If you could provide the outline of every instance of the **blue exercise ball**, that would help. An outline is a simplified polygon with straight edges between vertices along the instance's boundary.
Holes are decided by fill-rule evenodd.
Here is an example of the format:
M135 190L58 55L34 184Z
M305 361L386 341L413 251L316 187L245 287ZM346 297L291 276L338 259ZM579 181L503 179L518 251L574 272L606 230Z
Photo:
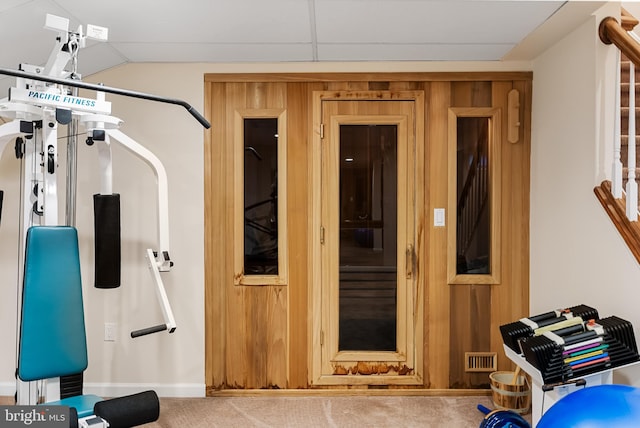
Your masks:
M531 428L530 424L520 415L510 410L494 410L492 411L486 407L480 404L478 404L477 408L486 415L478 428Z
M547 411L540 420L536 427L541 428L636 428L640 427L640 388L621 385L599 385L578 390L562 398Z

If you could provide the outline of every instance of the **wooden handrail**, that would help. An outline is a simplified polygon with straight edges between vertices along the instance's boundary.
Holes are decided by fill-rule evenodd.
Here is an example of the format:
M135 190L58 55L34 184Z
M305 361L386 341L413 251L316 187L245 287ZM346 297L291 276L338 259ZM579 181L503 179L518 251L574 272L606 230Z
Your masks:
M639 23L638 19L637 19L631 14L626 10L623 8L621 8L621 27L627 31L632 31Z
M612 221L614 225L620 234L637 261L640 263L640 223L635 221L629 221L626 214L626 202L624 197L621 199L615 199L613 196L610 181L606 180L594 188L594 192Z
M627 32L618 22L615 18L609 16L602 20L599 26L599 35L602 42L606 44L613 44L637 66L640 67L640 46Z

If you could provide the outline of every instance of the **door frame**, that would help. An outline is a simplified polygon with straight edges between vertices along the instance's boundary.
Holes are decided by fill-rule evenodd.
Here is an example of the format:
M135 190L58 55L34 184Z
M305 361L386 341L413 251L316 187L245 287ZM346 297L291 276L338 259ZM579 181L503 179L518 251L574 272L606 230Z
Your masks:
M310 189L308 202L309 214L309 283L311 287L308 302L309 315L308 332L309 385L422 385L424 381L424 298L426 286L426 269L420 269L420 261L425 259L426 244L424 234L423 220L427 211L425 192L425 154L424 123L425 119L424 102L424 91L313 91L312 99L313 136L308 155L310 160L309 177ZM364 371L358 370L358 374L338 373L331 375L322 372L323 339L322 334L322 259L321 248L322 194L321 190L322 176L322 101L412 101L414 106L415 177L414 184L415 212L414 253L416 258L414 271L415 279L413 294L414 333L413 354L413 366L410 371L396 375L376 375L362 376L363 372L383 373L388 367L376 368L366 367Z

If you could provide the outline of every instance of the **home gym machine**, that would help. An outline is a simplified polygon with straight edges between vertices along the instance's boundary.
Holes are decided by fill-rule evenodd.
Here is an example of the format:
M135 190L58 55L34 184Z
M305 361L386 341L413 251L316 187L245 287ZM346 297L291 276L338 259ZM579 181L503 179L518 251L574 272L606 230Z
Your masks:
M82 375L88 364L77 231L75 225L76 181L77 162L76 158L78 126L85 127L88 145L97 147L100 178L100 193L94 196L95 270L95 288L114 288L120 286L120 194L113 193L111 143L117 142L148 164L157 177L158 223L158 248L146 250L147 264L152 277L164 320L161 324L132 331L131 338L164 331L174 333L176 324L161 276L172 268L169 245L168 195L167 175L161 162L153 153L119 130L122 121L111 115L111 103L106 100L106 93L183 106L205 128L211 127L204 117L184 101L83 82L77 71L78 52L89 39L106 41L107 28L87 25L85 34L81 25L76 31L69 31L69 20L48 14L44 27L57 33L56 44L45 66L21 64L18 70L0 69L0 74L16 77L15 86L10 88L8 98L0 100L0 116L8 121L0 126L0 157L12 142L16 158L20 161L20 191L19 262L24 268L18 275L17 389L16 402L19 406L40 404L68 406L80 427L127 427L146 423L159 418L158 397L153 390L109 400L82 393ZM61 210L59 194L58 133L60 126L67 126L66 202L64 223L58 217ZM78 97L79 89L95 91L95 98ZM0 220L4 193L7 189L0 191Z

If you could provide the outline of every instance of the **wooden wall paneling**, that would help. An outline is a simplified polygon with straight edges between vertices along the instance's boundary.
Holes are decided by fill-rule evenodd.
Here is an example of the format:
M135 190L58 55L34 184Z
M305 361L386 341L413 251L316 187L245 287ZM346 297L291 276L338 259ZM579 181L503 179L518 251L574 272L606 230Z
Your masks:
M422 181L417 181L424 183L421 195L423 199L419 201L424 207L424 213L422 218L418 217L418 231L416 261L419 282L418 282L422 295L418 294L416 304L421 305L422 317L421 327L423 340L422 347L423 370L424 376L424 387L428 388L431 383L429 367L430 357L428 350L431 345L430 338L431 333L428 325L430 306L429 294L432 280L431 265L429 258L431 247L433 216L433 208L431 204L431 191L429 185L431 178L431 166L429 160L431 156L431 136L430 132L431 126L431 100L432 82L420 82L421 89L423 89L425 95L423 109L423 135L422 140L417 142L418 146L422 145L423 167Z
M259 333L250 331L247 324L245 304L245 294L249 288L242 286L235 286L233 280L232 263L227 263L227 266L220 266L225 273L222 283L226 289L226 353L227 383L230 388L247 388L249 366L248 355L250 351L248 346L253 340L252 335ZM246 85L242 83L226 83L226 114L224 126L226 130L225 140L221 142L225 147L225 155L220 166L225 172L227 179L225 190L230 195L229 200L224 207L227 214L225 225L225 243L224 250L231 256L235 250L233 208L233 203L235 184L232 179L235 173L234 168L233 145L236 130L234 126L236 109L246 107Z
M514 288L519 286L518 278L514 276L518 270L518 266L512 266L511 253L513 247L512 242L515 237L510 233L512 229L511 224L516 223L519 213L510 210L517 195L512 194L513 185L510 181L514 169L521 169L519 164L513 165L519 160L513 158L513 152L505 137L502 142L502 158L503 164L501 181L503 197L502 202L502 208L505 220L502 224L502 233L503 239L501 244L502 252L502 284L497 285L493 290L491 306L492 310L491 339L492 345L498 352L498 370L505 370L511 369L512 365L505 355L502 349L502 342L499 330L499 326L515 319L511 315L514 311L513 306L519 303L513 300ZM512 88L512 82L494 84L494 105L507 111L507 94ZM503 122L503 135L506 136L507 124Z
M265 348L256 348L255 352L262 352L266 354L266 366L260 368L265 370L264 376L266 380L259 384L261 388L286 388L288 376L287 364L289 360L288 343L288 286L281 286L257 287L264 290L266 299L259 295L253 295L253 305L264 305L266 309L265 318L255 320L267 328ZM269 83L266 88L266 108L278 108L287 109L287 83ZM284 188L287 194L288 188ZM289 244L285 241L284 246Z
M307 384L306 379L307 341L307 326L305 314L307 299L306 281L307 249L305 243L307 239L297 239L293 237L307 237L307 210L306 191L307 183L306 170L307 158L306 154L307 144L308 102L306 98L307 87L305 83L291 83L287 85L288 131L287 154L288 176L289 181L287 199L288 223L288 242L290 259L288 292L289 300L288 306L289 314L287 321L287 336L289 353L287 363L287 388L304 388Z
M428 167L426 185L428 192L428 222L429 234L427 248L428 283L426 292L427 306L425 313L426 330L425 347L425 386L429 388L449 389L449 379L450 361L448 356L450 347L450 288L447 282L447 227L433 227L433 209L447 207L448 197L447 186L442 184L448 182L447 161L448 110L450 106L451 86L450 82L431 82L429 88L430 101L427 105L426 119L427 127L427 163Z
M215 343L224 337L224 329L219 328L215 332L213 322L220 313L219 302L215 293L218 290L208 287L212 280L215 273L210 262L212 258L211 252L215 235L214 230L214 224L208 216L204 215L204 277L205 287L204 291L205 307L205 341L205 361L204 366L206 391L213 389L217 378L220 385L224 376L224 365L220 366L219 362L223 361L216 352ZM203 149L204 163L204 209L206 213L212 213L214 208L212 195L214 167L213 162L214 155L213 150L213 133L220 130L214 126L204 132L204 145ZM204 115L213 124L212 104L216 98L214 87L220 88L221 85L210 82L205 82Z
M471 325L469 330L472 331L471 338L470 350L476 352L487 352L492 351L491 346L491 301L492 287L485 285L469 285L471 299L470 313ZM489 385L488 373L466 373L465 379L469 380L468 386L471 388L488 387Z
M388 91L406 91L423 90L423 82L417 81L404 81L402 82L392 81L388 83Z
M470 286L466 285L449 285L451 294L450 303L451 307L450 336L451 334L449 356L450 362L449 383L448 387L453 388L466 388L468 385L468 380L465 375L464 370L464 362L463 360L465 351L476 351L471 346L471 339L472 331L470 331L471 323L471 293L469 292Z
M523 286L518 290L520 291L521 307L522 313L516 316L521 317L530 315L530 286L529 282L530 274L530 254L529 250L530 246L530 187L531 179L530 175L531 143L531 113L532 91L532 84L530 80L519 80L514 82L513 88L518 90L520 95L520 116L519 142L515 144L523 144L520 155L522 159L522 168L520 172L521 188L523 193L520 202L521 206L520 211L527 217L522 219L520 226L521 240L518 246L518 251L520 252L521 268L521 276L524 281Z
M369 81L337 81L335 82L329 82L326 84L327 90L332 91L365 91L369 90Z
M244 308L244 315L247 329L238 336L246 340L241 346L245 349L247 360L245 388L285 388L287 384L287 297L287 286L264 286L246 287L229 285L235 289L242 288L241 295L237 304ZM235 108L254 109L265 109L286 108L286 83L274 83L252 82L246 84L243 91L240 91L238 102L233 104ZM244 92L244 105L240 105L242 98Z
M256 366L261 372L258 378L260 382L255 383L261 388L274 388L279 389L286 388L288 375L287 369L288 355L287 324L288 286L269 286L267 287L252 287L260 290L266 295L264 299L259 294L254 297L252 303L254 307L259 306L265 310L263 317L254 317L255 328L259 330L260 324L267 329L264 335L264 347L257 347L253 352L264 355L264 365Z
M321 263L318 262L321 256L320 239L321 211L321 193L320 189L321 173L321 166L319 161L321 154L320 130L322 117L320 92L312 92L310 104L311 116L308 132L308 169L309 173L308 208L309 230L307 249L309 260L307 276L308 310L307 345L308 353L307 357L308 381L310 385L321 376L321 359L316 357L316 350L321 348L321 335L317 333L321 328L321 318L319 314L321 310L321 301L322 295L319 283L321 279ZM323 84L323 89L327 89Z
M212 277L211 266L209 263L212 239L214 235L212 228L212 224L207 215L205 214L204 219L204 265L203 267L205 288L204 286L205 334L204 343L205 351L205 360L204 364L205 374L205 392L208 396L210 390L213 388L215 378L220 378L220 373L216 373L215 360L213 353L216 334L211 328L213 320L215 316L215 306L214 291L207 286ZM212 161L213 156L212 151L212 134L216 129L204 130L203 159L204 162L203 167L204 209L206 213L211 211L212 207L212 201L211 196L213 166ZM214 83L210 82L205 82L204 87L204 117L212 122L212 114L211 107L214 97L213 91Z
M224 279L227 292L227 309L226 313L227 329L227 379L229 386L236 388L266 388L275 386L282 387L286 385L286 297L286 290L278 286L271 287L263 286L234 286L233 271L226 267L227 274ZM235 128L235 116L237 110L270 108L271 96L269 86L261 83L227 83L227 119L225 125L227 136L224 144L230 154L222 168L226 168L228 180L227 191L236 196L237 186L230 177L234 177L234 167L242 167L233 156L234 149L235 133L242 131ZM238 240L233 231L234 216L233 203L227 209L228 215L227 242L226 249L228 254L233 254Z
M464 81L460 82L451 82L451 102L450 107L469 107L473 106L472 97L472 91L471 89L474 82Z
M225 124L225 85L221 83L208 83L206 84L205 115L214 126L205 132L204 149L204 186L205 216L204 220L205 236L205 264L204 268L205 286L205 380L207 393L224 387L226 381L225 356L226 339L224 269L226 257L224 231L220 226L225 224L225 213L223 200L225 196L225 172L222 166L225 136L225 128L217 124Z
M207 73L204 81L221 82L351 82L357 81L376 82L429 82L480 81L502 81L525 80L532 78L532 72L528 71L472 72L379 72L355 73L351 72L335 73L331 72L273 73L246 73L242 74L228 73Z
M367 90L372 91L388 91L392 92L397 91L409 91L422 90L422 86L423 82L415 81L369 81Z
M466 387L463 358L465 350L470 350L471 334L469 330L470 314L470 298L469 287L465 285L449 285L450 291L450 346L448 356L449 360L449 388L462 388ZM474 107L472 89L475 82L451 82L451 107ZM450 164L450 171L448 171L448 178L450 185L449 192L456 193L454 176L456 176L455 167ZM447 247L451 257L456 257L455 248ZM449 227L456 228L456 224L451 221ZM447 141L447 145L453 145L454 141ZM448 218L453 218L454 214L450 213Z
M449 356L450 360L450 388L473 388L487 383L486 375L465 372L465 352L480 352L489 351L490 345L489 335L490 325L490 300L491 288L487 286L465 285L451 285L451 347ZM452 82L451 87L451 107L492 107L492 87L491 82L481 81L479 82ZM450 192L456 192L453 187ZM453 170L449 174L456 174ZM456 256L452 253L451 258Z
M451 107L491 107L492 103L491 93L492 81L457 81L451 83Z
M527 315L528 299L523 297L525 288L528 294L528 237L529 213L523 209L528 208L528 182L523 182L523 177L528 177L529 162L528 153L528 146L525 142L512 144L506 140L507 122L502 120L502 180L502 240L501 244L502 254L502 283L493 287L491 299L491 346L498 354L498 370L509 370L513 365L504 354L499 326L513 321ZM510 82L496 82L493 86L494 106L501 108L503 112L507 112L507 95L514 85Z
M244 312L243 316L246 321L246 331L242 333L246 341L243 345L247 351L246 370L246 381L245 388L264 388L269 386L267 382L268 349L270 345L269 340L271 325L268 324L268 312L272 305L271 298L270 287L264 286L237 286L234 288L245 288L244 293L244 302L240 303L244 306Z
M415 331L416 365L425 360L424 346L425 330L424 319L426 299L425 293L428 275L427 264L422 262L426 259L427 250L426 246L427 242L426 231L428 227L428 209L427 188L420 183L426 183L427 162L425 162L427 150L425 136L426 103L428 98L423 91L415 100L415 154L416 158L415 183L416 212L415 227L416 231L415 242L415 266L416 276L414 286L414 313ZM422 375L423 386L426 382L427 373L423 363L422 370L416 371ZM411 86L413 90L422 90L421 83L417 82L412 82L406 86Z
M471 332L470 341L468 344L469 348L463 351L458 357L461 363L464 358L464 352L468 351L477 352L485 352L491 350L490 332L491 324L491 307L490 307L492 287L484 285L468 285L468 291L470 296L469 319L470 324L467 331ZM478 81L472 83L471 92L471 98L472 106L477 107L493 107L492 86L492 81ZM464 379L466 386L471 388L478 387L486 387L489 383L487 373L465 373Z
M288 332L289 347L288 368L288 388L308 388L308 362L309 358L308 331L310 322L308 304L310 291L308 278L309 254L308 248L309 236L309 188L311 181L309 176L310 164L308 153L310 141L309 137L313 121L311 105L311 94L313 90L323 90L323 85L319 83L288 83L287 88L288 135L288 174L289 180L287 201L288 205L290 270L288 287L289 303Z
M424 352L425 387L446 389L451 386L472 387L482 385L484 374L465 374L462 369L465 350L490 350L503 353L498 326L528 314L528 220L531 81L527 72L511 77L522 79L513 84L506 79L507 75L496 75L494 82L473 80L472 76L450 75L450 79L411 81L405 76L383 82L380 74L370 82L360 75L350 81L330 75L323 81L301 80L301 76L284 77L261 83L236 77L235 82L217 83L209 77L205 79L208 98L204 109L214 126L205 137L205 235L206 363L205 374L208 393L218 388L307 388L310 376L310 345L317 346L317 338L309 337L312 321L309 310L314 303L309 286L315 272L308 269L313 252L309 232L313 206L309 190L312 180L311 140L317 131L313 126L312 92L320 90L366 90L385 87L398 91L422 88L426 94L423 113L425 119L424 146L419 143L416 155L425 158L425 170L416 174L425 183L421 206L425 211L417 216L418 279L416 293L424 311L424 344L418 352ZM506 94L513 86L521 91L521 140L514 145L503 146L502 207L502 222L502 283L497 285L449 285L447 278L447 227L433 228L433 209L447 207L448 189L447 140L447 115L449 107L496 106L506 111ZM233 151L235 110L249 108L287 108L288 219L289 281L286 286L234 286L231 258L235 240L233 229ZM498 360L500 369L511 368L502 354Z
M464 389L486 387L489 383L487 373L465 372L465 352L491 352L491 286L485 285L451 285L451 316L450 388L460 388Z
M511 147L517 154L521 166L516 185L520 190L521 196L518 201L519 211L523 217L518 226L517 239L514 244L514 250L519 253L520 276L523 282L521 287L518 287L519 295L516 300L520 302L520 308L522 312L509 322L530 315L529 308L529 245L530 239L529 228L531 167L531 81L518 80L513 82L513 89L517 90L520 95L520 128L518 133L519 137L517 147Z

